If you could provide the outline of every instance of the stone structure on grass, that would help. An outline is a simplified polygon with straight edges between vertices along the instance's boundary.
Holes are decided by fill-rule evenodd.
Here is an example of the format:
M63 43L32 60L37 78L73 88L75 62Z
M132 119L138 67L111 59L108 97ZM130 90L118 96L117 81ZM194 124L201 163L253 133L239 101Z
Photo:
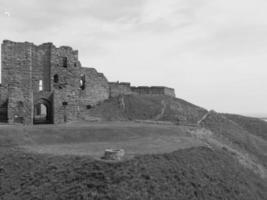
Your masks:
M124 149L106 149L103 157L102 158L102 159L107 160L119 161L122 160L125 155L125 153Z
M38 46L28 42L16 42L4 40L1 47L1 73L0 96L0 122L28 124L50 123L57 124L77 120L81 117L82 111L90 108L98 103L103 101L109 98L124 94L134 94L164 95L175 96L173 89L165 87L131 87L130 83L108 82L107 78L103 74L98 72L93 68L82 67L78 57L78 52L67 46L62 46L58 48L51 43L45 43Z

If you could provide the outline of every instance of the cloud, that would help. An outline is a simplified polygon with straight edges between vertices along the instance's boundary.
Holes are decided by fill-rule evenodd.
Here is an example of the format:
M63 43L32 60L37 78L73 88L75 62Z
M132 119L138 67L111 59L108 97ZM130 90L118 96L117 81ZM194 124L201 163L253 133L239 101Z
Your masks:
M135 84L155 84L173 86L177 91L178 96L182 97L201 105L224 111L231 111L240 112L243 107L248 107L253 100L247 91L256 96L257 105L250 109L260 110L264 107L262 102L267 98L267 94L262 94L262 88L267 86L267 79L263 76L266 72L265 67L267 62L265 54L267 50L267 17L266 13L267 7L266 0L164 0L80 0L76 1L70 0L0 0L0 7L0 20L1 26L0 39L9 39L17 41L30 41L38 44L51 41L58 45L69 45L79 50L80 59L85 66L96 67L99 71L103 71L110 80L131 81ZM5 10L11 13L10 17L4 14ZM233 96L234 99L229 98L225 100L225 96ZM239 106L242 100L242 108Z
M11 15L9 11L5 10L4 13L7 17L10 17Z

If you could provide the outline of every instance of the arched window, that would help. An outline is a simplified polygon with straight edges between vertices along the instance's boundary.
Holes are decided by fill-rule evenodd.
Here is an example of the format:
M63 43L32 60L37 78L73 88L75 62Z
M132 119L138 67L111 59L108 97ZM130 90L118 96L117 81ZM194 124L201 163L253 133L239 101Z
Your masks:
M84 90L85 88L85 75L83 74L81 74L80 79L80 89Z
M54 82L54 83L58 83L59 82L59 78L58 74L55 74L53 78Z

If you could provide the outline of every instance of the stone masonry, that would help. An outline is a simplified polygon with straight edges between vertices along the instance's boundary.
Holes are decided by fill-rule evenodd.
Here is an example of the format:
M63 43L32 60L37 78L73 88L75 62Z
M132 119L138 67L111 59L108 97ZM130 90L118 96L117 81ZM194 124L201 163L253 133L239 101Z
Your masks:
M100 102L112 97L124 94L134 94L166 95L175 96L173 89L165 87L131 87L129 83L109 82L103 74L98 72L93 68L82 67L78 59L78 51L66 46L56 47L51 43L47 43L37 46L32 43L26 42L13 42L8 40L4 40L1 47L1 53L2 66L1 70L2 82L0 85L0 122L28 124L49 123L59 124L71 121L78 120L83 110L88 109Z
M131 84L127 82L109 82L110 90L110 96L113 97L124 94L130 94L149 95L165 95L175 97L175 93L174 89L162 86L154 86L150 87L146 86L141 86L137 87L131 86Z

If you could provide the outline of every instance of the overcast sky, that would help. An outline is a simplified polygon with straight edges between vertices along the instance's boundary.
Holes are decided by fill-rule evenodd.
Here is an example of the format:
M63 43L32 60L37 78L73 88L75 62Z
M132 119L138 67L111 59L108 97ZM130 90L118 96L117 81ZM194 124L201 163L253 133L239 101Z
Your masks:
M220 112L243 113L267 113L267 0L261 0L75 0L0 0L0 22L1 26L0 40L6 39L23 42L28 41L38 44L46 42L53 42L56 46L67 45L79 50L79 57L83 66L94 67L99 71L104 73L110 81L128 81L135 85L163 85L175 88L177 96L200 106Z

